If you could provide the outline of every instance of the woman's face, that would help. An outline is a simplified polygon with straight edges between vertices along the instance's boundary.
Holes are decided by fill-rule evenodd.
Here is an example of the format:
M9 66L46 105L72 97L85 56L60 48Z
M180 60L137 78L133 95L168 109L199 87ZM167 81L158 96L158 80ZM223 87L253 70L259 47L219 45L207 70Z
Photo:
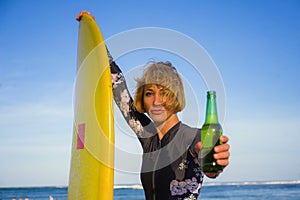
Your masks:
M143 105L145 110L149 116L154 122L154 123L159 124L165 122L174 112L170 110L167 109L167 108L171 101L169 98L169 100L165 99L165 88L161 86L154 84L149 84L151 85L146 85L144 89L143 100Z

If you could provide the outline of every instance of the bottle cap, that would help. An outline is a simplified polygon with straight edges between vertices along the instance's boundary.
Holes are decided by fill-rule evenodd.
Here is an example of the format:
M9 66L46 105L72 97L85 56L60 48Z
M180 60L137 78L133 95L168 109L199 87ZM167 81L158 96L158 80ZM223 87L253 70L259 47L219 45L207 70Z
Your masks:
M209 96L216 96L216 91L208 91L207 94Z

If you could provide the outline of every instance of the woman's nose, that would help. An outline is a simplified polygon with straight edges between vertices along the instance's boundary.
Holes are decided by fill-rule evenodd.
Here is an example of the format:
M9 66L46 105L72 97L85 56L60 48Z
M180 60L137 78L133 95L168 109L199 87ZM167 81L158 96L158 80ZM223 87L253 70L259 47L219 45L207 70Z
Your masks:
M157 92L154 96L154 103L153 101L154 105L161 105L162 103L162 95L158 93Z

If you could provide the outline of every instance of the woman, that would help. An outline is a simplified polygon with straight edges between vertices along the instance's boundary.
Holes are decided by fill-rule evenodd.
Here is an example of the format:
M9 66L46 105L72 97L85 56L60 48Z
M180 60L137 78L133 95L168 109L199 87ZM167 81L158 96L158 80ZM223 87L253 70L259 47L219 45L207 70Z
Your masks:
M114 98L124 117L132 129L138 137L143 149L143 159L141 173L141 180L145 193L146 200L189 199L197 199L201 188L204 175L199 162L198 155L201 148L201 130L196 128L192 128L182 123L177 116L177 112L181 112L185 105L185 99L182 81L176 70L171 63L155 62L150 64L144 72L143 76L137 80L137 90L133 101L129 94L124 77L120 69L109 54L112 77ZM221 135L220 140L225 144L215 147L215 156L218 164L226 167L228 164L229 153L228 138ZM219 174L215 173L205 174L209 177L214 178Z

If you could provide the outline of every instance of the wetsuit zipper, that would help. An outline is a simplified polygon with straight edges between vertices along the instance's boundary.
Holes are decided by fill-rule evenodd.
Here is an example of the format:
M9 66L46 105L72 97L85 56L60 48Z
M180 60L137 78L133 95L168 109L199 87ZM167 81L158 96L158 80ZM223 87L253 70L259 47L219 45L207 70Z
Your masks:
M153 200L156 200L155 187L155 174L158 161L160 153L161 145L161 140L159 140L158 151L159 151L156 159L155 162L153 170L152 181L153 198Z

